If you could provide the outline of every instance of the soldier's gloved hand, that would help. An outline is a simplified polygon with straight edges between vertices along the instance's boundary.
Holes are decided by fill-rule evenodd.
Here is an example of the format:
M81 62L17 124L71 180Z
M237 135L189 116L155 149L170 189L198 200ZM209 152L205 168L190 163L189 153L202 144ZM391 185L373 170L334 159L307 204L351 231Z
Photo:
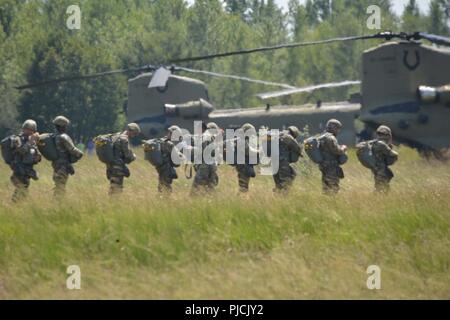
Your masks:
M343 144L342 149L344 152L347 152L348 148L345 144L344 146Z
M37 144L38 140L39 142L40 137L39 133L35 132L37 133L32 134L29 139L30 143L34 145Z

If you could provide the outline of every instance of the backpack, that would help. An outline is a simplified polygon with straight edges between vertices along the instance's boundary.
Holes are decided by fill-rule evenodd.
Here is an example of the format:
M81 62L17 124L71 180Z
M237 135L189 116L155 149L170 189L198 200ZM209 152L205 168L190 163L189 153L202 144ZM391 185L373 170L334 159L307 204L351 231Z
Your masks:
M97 156L100 161L106 164L111 164L115 162L114 149L114 143L116 139L115 138L113 134L108 134L106 135L102 135L95 138L94 139L95 147Z
M320 151L321 139L327 134L320 134L322 135L317 135L309 138L305 140L304 147L305 151L310 159L315 163L317 164L321 164L324 160L321 150Z
M6 164L11 165L14 160L14 150L12 147L12 139L16 137L14 136L9 136L1 141L0 146L1 144L1 153L4 160Z
M153 166L158 167L163 165L164 164L162 151L161 144L161 140L159 139L153 139L146 141L143 146L144 146L145 160L149 161Z
M377 141L373 140L371 141L367 141L359 143L356 147L356 152L358 159L363 166L370 169L374 169L376 166L376 159L372 148L374 144Z
M58 160L59 158L59 154L56 146L56 142L55 135L53 134L42 134L39 139L38 146L39 151L45 159L52 162Z

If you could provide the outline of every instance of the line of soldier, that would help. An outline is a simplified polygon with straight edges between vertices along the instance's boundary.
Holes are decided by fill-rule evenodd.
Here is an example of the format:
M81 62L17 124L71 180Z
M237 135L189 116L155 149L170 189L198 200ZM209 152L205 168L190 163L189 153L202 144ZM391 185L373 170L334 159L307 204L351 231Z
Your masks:
M38 175L33 166L41 161L38 145L40 138L35 120L28 120L23 123L21 134L7 138L12 152L11 160L7 161L13 172L11 180L15 188L12 198L14 202L24 199L27 195L31 180L38 180ZM342 128L342 124L337 119L330 119L327 124L325 132L320 136L320 151L324 160L318 165L322 175L323 193L329 195L336 195L340 188L340 182L344 177L340 159L347 151L347 147L338 143L337 137ZM75 173L73 164L83 157L83 152L75 147L74 143L67 133L70 122L66 117L58 116L53 121L55 128L54 137L58 154L57 159L52 162L55 197L62 197L65 193L66 186L69 176ZM115 161L107 165L106 176L110 183L109 195L114 195L122 192L125 178L130 176L130 172L127 166L137 158L130 146L130 139L138 136L142 131L137 123L129 123L125 131L113 134L114 157ZM288 192L296 177L296 172L292 165L303 155L301 143L297 142L301 132L297 127L293 126L282 132L279 141L279 169L273 176L276 192ZM393 174L389 167L397 160L398 154L393 150L391 130L385 126L380 126L377 131L377 139L372 141L372 149L376 162L372 170L374 177L376 191L387 193ZM177 179L176 166L172 159L172 154L175 147L172 137L175 133L180 133L181 129L176 126L172 126L165 137L159 140L161 144L162 164L156 167L159 177L158 192L171 192L173 180ZM195 175L192 188L193 194L203 191L213 191L219 183L219 177L217 173L218 163L209 164L203 163L194 165ZM238 176L239 191L248 193L250 180L256 176L254 165L247 163L234 165ZM204 148L210 143L214 142L214 136L220 132L219 126L214 123L210 123L203 127L202 139ZM250 153L260 153L245 141L246 162L248 161ZM241 129L245 132L249 130L255 131L255 127L250 124L244 124ZM6 138L2 142L3 149Z

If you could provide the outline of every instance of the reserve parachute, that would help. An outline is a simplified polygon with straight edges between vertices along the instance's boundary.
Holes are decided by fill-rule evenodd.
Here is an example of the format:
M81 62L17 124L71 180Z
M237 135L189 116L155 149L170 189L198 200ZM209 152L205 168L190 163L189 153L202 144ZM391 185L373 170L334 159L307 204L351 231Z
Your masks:
M374 169L376 166L376 160L375 156L373 152L373 146L376 141L374 140L372 141L367 141L359 143L356 147L356 151L357 157L361 164L365 167L370 169Z
M56 145L56 141L55 136L54 134L47 133L49 134L42 134L39 139L38 146L39 151L45 159L52 162L58 160L59 156Z
M115 161L114 152L114 143L116 139L115 135L111 134L106 134L108 135L101 135L95 138L94 140L96 152L98 159L102 162L106 164L111 164Z
M152 139L147 141L143 144L145 156L145 160L149 161L153 166L158 167L162 166L164 164L161 146L161 141L158 139Z
M322 153L320 149L321 139L326 135L322 134L321 135L317 135L309 138L305 140L304 147L305 151L310 159L315 163L317 164L321 164L322 163L324 159Z
M14 151L12 147L12 139L16 136L9 136L1 141L1 151L2 157L6 164L11 165L14 159Z

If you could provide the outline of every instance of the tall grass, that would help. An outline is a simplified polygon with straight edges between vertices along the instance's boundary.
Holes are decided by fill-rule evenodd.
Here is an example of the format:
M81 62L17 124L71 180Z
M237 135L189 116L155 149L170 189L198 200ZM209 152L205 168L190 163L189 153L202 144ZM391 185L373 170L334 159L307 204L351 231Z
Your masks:
M345 167L346 177L342 184L342 193L336 198L322 197L319 171L306 160L298 165L299 175L289 196L278 196L272 192L273 183L270 177L259 176L252 181L249 195L238 195L237 178L232 167L220 167L220 185L216 193L207 197L191 198L189 194L191 181L184 178L183 170L179 170L180 179L175 182L173 196L163 197L157 193L157 177L154 169L142 159L131 165L132 177L127 180L124 193L118 200L107 197L108 184L103 166L94 158L83 159L77 166L77 174L69 181L67 198L61 204L52 199L51 169L47 162L39 165L40 181L32 183L29 201L15 206L9 200L12 191L8 167L0 164L0 298L152 298L180 299L242 298L246 299L359 298L377 299L384 298L450 298L449 252L450 244L450 167L446 164L424 161L412 150L401 148L401 161L393 168L396 174L390 195L384 197L373 194L373 182L370 173L359 165L353 154ZM82 274L82 290L71 291L66 288L66 267L79 264ZM382 272L382 289L373 291L366 288L368 265L378 265Z

